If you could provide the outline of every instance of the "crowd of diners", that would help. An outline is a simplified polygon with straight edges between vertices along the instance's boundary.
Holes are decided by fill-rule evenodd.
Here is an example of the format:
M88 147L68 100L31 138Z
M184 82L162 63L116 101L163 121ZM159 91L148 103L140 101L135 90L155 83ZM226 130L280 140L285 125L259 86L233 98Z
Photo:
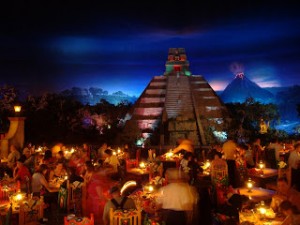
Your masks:
M29 143L24 149L17 149L11 144L8 157L1 164L0 176L2 180L8 177L14 181L20 183L21 192L30 193L36 196L44 196L45 210L51 210L57 203L57 195L59 187L52 186L51 182L56 179L67 179L71 182L79 181L86 184L87 200L86 215L94 214L96 224L109 224L108 208L113 206L115 208L119 207L111 199L116 199L117 204L124 204L128 208L135 208L135 204L130 199L126 204L122 201L124 197L120 195L120 187L124 179L124 160L130 157L128 146L124 145L122 160L115 155L110 147L104 144L93 153L87 144L77 147L75 151L70 151L63 145L57 145L50 148L45 146L37 148ZM272 199L271 206L276 211L281 210L290 221L296 220L300 207L300 142L295 141L289 144L284 144L275 139L263 145L259 137L251 143L238 143L234 138L230 138L221 144L211 146L205 153L205 159L215 160L213 159L224 160L228 166L229 186L233 188L241 187L248 176L246 171L256 166L259 160L268 161L266 151L275 150L275 159L280 162L280 151L285 148L289 148L289 157L286 162L288 168L292 169L291 187L285 177L279 177L277 183L277 192ZM202 172L201 165L203 157L199 152L181 149L180 153L184 156L180 160L179 168L169 169L161 174L168 182L157 191L157 207L162 213L162 217L166 224L205 224L213 220L210 216L214 206L211 198L207 197L209 192L198 175ZM226 204L233 205L227 202Z

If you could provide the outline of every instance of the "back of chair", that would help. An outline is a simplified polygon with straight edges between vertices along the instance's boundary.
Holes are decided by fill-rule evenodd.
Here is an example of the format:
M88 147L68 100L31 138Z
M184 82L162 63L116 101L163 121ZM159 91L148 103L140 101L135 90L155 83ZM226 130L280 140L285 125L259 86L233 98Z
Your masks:
M39 224L40 219L42 219L44 215L44 202L43 197L37 198L39 197L34 197L30 199L29 199L21 204L20 203L19 220L19 225L34 224Z
M82 209L83 191L83 183L77 181L70 184L69 185L69 208L68 206L69 212L72 208L73 209L75 214L80 214L82 213Z
M131 225L141 225L142 223L141 214L141 210L115 210L112 208L111 207L109 215L110 221L110 225L124 225L122 224Z
M64 218L64 225L94 225L94 215L92 214L91 213L89 218L87 217L77 217L69 219L68 219L66 215Z
M59 209L63 211L68 212L70 211L70 196L69 181L67 181L67 187L60 187L58 194L58 205Z
M86 206L87 202L87 192L86 183L83 183L82 190L82 214L85 215L86 215L86 210L87 204Z

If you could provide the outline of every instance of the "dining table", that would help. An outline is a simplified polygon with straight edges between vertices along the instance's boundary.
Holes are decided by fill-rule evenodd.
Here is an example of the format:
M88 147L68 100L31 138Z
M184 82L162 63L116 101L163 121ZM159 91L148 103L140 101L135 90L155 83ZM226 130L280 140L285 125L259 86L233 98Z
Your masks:
M245 188L247 187L241 187L243 188L238 188L237 187L236 192L249 198L250 201L255 202L268 201L272 199L272 197L276 192L273 190L266 189L261 187L254 187L251 189Z
M270 168L259 169L253 168L254 169L250 169L248 173L249 177L255 182L256 186L266 188L266 184L272 182L276 181L276 180L278 176L278 169L274 169Z
M127 170L127 174L128 176L126 177L134 179L135 180L140 183L148 182L149 180L149 172L150 174L149 168L144 168L134 167L136 168L131 168Z
M266 208L266 213L262 215L263 214L259 213L256 209L250 209L252 210L247 209L245 210L241 210L239 213L239 224L242 225L279 225L283 224L285 217L280 215L278 216L270 209Z

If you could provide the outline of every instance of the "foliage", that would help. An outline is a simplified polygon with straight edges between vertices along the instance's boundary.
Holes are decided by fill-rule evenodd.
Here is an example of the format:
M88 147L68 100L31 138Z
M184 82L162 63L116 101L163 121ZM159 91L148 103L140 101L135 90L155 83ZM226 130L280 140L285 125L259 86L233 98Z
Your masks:
M243 103L230 103L226 104L227 107L232 118L231 127L230 125L229 130L235 131L242 130L244 135L258 135L259 127L259 121L262 119L270 122L270 128L272 131L272 126L278 122L280 118L277 106L271 103L267 104L261 104L260 102L256 102L253 98L249 98ZM250 139L253 137L249 137Z
M9 126L9 122L8 117L13 115L14 109L13 111L13 106L16 102L18 100L19 94L17 90L13 87L11 86L5 85L1 87L0 88L0 133L4 133L8 128Z
M60 142L67 144L77 144L86 142L90 143L99 144L109 139L112 144L118 132L117 125L119 121L119 118L124 117L130 105L128 105L125 101L115 106L103 99L94 106L84 105L73 98L60 94L50 94L49 93L38 97L28 96L25 103L25 111L26 121L25 132L26 136L25 138L27 142L40 143L48 143L53 144Z

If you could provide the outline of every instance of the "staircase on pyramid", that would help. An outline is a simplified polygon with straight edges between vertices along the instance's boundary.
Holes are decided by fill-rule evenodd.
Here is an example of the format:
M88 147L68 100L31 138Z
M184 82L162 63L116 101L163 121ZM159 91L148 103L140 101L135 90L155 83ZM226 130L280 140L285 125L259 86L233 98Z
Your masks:
M154 76L134 105L130 112L130 119L125 123L124 132L127 136L131 134L136 135L137 133L131 131L137 131L144 142L149 141L153 135L156 136L159 143L149 143L160 145L170 145L175 146L180 139L188 139L192 140L195 146L206 145L210 143L209 134L222 132L224 128L224 120L227 114L225 107L219 98L203 76L199 75L192 75L189 69L189 63L183 48L170 48L166 65L166 70L164 74L160 76Z

